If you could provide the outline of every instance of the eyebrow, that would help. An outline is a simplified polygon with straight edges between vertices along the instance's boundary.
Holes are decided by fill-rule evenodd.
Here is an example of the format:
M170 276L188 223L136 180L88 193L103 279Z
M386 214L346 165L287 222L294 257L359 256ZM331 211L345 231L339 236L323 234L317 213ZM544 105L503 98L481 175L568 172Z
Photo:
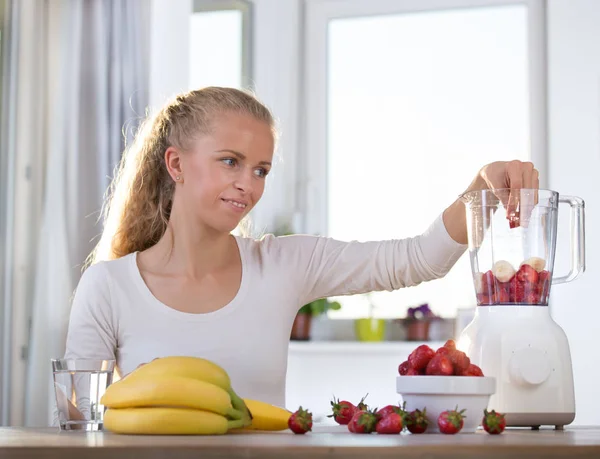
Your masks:
M221 153L230 153L242 160L243 160L247 159L245 155L239 152L233 150L227 149L222 149L224 150L219 150L216 152ZM268 161L261 161L257 164L261 165L265 165L272 166L272 163Z

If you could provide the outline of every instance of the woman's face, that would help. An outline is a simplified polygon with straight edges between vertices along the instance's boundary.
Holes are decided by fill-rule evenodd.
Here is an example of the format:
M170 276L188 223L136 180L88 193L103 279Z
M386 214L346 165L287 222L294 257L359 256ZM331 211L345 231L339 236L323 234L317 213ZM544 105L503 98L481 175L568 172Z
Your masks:
M271 168L274 146L274 138L269 125L248 115L229 113L215 118L212 124L212 133L195 138L190 150L179 155L180 180L177 181L176 193L181 195L184 210L202 225L220 232L231 232L259 201L264 191L266 177Z

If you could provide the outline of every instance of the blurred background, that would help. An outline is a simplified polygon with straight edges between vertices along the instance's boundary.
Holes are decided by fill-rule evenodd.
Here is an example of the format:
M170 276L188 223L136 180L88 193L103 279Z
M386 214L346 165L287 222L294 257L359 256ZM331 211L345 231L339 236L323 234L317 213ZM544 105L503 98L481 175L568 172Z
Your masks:
M595 239L600 193L596 182L600 167L600 1L589 0L0 0L0 82L0 425L46 425L51 398L49 360L63 355L71 298L86 258L103 229L99 216L102 199L124 147L142 119L178 92L210 85L250 88L274 111L282 134L275 166L262 201L251 213L255 235L297 233L328 235L345 241L411 237L422 232L468 185L481 166L496 160L532 160L541 173L541 186L584 198L587 206L587 271L579 281L554 288L550 302L551 313L568 334L573 358L577 405L577 425L598 422L600 361L593 341L600 319L596 287L600 250ZM335 298L307 306L310 331L297 324L290 347L287 393L289 406L318 404L326 409L333 388L338 396L358 399L367 391L395 403L394 379L398 365L419 341L443 341L458 335L473 315L475 299L467 254L444 279L395 292ZM562 275L569 267L568 212L562 211L555 271ZM367 371L352 384L342 374L359 366Z

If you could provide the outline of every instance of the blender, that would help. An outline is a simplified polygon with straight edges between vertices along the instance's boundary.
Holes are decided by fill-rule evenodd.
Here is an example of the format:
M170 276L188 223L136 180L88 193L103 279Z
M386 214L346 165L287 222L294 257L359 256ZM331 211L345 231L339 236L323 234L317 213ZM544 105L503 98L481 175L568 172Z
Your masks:
M538 428L542 425L551 425L560 430L575 419L575 402L572 367L568 339L563 330L551 317L548 302L552 285L575 280L585 270L584 202L578 197L562 196L552 190L523 189L517 190L496 189L468 192L460 196L466 206L469 250L477 303L475 316L459 337L458 345L486 375L495 377L497 382L496 393L492 396L488 408L506 414L507 426ZM570 237L571 259L570 271L565 276L553 276L554 269L559 203L570 204Z

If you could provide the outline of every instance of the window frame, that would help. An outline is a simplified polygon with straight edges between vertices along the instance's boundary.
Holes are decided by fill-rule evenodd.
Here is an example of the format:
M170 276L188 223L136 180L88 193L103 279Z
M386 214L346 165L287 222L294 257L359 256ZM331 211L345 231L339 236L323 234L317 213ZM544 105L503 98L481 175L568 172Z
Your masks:
M328 235L328 206L326 197L328 192L327 148L328 142L327 68L328 64L328 22L333 19L409 13L466 8L477 8L508 5L526 5L528 9L528 50L530 133L531 160L540 172L540 186L545 188L547 181L547 106L546 25L546 0L305 0L304 88L306 110L302 128L303 132L301 150L306 153L299 158L299 172L300 176L298 195L303 199L299 204L302 217L302 231L311 234Z
M253 39L252 41L253 31L252 27L253 21L253 6L251 1L247 0L193 0L192 14L206 12L229 11L233 10L242 12L242 67L241 83L243 88L250 89L254 89L253 76L253 62L252 58L253 50Z

